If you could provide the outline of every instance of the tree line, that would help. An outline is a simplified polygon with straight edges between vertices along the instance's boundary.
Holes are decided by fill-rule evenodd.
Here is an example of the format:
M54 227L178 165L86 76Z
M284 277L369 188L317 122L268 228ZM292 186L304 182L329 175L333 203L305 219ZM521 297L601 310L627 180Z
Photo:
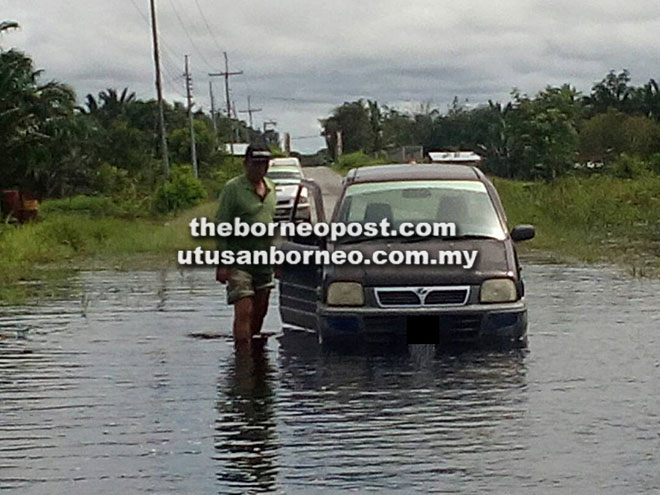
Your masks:
M42 197L61 197L76 194L126 194L128 190L140 195L154 192L163 179L160 166L161 151L158 136L158 106L155 100L139 100L133 92L111 88L85 96L82 106L78 104L74 90L66 84L56 81L43 81L43 73L35 67L32 59L22 51L0 49L0 189L19 188L29 190ZM228 158L224 152L224 143L229 143L233 132L235 140L248 141L265 139L276 145L278 138L274 132L265 135L249 127L242 121L216 115L216 133L211 117L199 109L193 113L200 178L212 179ZM170 160L175 164L190 164L190 135L187 109L181 102L165 104L165 117Z
M343 153L363 152L373 156L395 147L421 145L425 151L440 150L470 150L478 153L484 158L483 167L490 173L509 178L550 180L580 170L610 171L620 177L631 177L646 173L660 173L660 88L654 79L639 87L632 85L629 72L624 70L619 72L611 71L585 96L568 84L557 87L548 86L531 97L514 88L508 103L492 102L471 108L455 99L447 112L443 113L427 104L415 112L406 112L380 105L376 101L360 100L345 103L335 109L330 116L320 121L330 156L336 160L337 138L340 130Z

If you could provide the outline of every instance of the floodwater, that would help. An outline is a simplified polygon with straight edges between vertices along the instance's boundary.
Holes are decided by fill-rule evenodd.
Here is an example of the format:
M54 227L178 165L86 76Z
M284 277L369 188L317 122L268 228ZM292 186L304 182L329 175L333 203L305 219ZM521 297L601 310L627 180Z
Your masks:
M291 331L270 340L265 353L252 359L235 360L230 335L231 313L210 271L166 272L82 273L71 291L71 300L45 302L37 306L0 307L0 490L22 494L259 493L561 493L658 493L660 489L660 281L634 280L606 269L529 264L525 269L530 309L529 351L435 352L427 346L412 347L399 355L321 353L313 336ZM273 305L265 327L281 333L279 317Z

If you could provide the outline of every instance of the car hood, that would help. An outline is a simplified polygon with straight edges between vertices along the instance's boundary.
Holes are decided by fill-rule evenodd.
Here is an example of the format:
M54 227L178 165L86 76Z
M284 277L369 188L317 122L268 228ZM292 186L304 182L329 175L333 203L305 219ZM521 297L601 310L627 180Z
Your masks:
M298 187L298 183L292 184L286 184L280 183L276 185L276 195L280 198L289 198L294 197L297 193Z
M411 243L372 241L355 244L336 244L330 249L347 251L354 250L362 252L365 258L370 258L375 251L381 250L386 252L415 250L428 252L430 259L438 257L438 251L445 250L469 251L476 250L478 253L473 268L465 269L457 265L367 265L335 265L328 268L327 276L331 280L359 281L366 286L389 286L479 284L487 278L508 277L517 278L512 244L509 240L502 241L493 239L463 240L432 241Z

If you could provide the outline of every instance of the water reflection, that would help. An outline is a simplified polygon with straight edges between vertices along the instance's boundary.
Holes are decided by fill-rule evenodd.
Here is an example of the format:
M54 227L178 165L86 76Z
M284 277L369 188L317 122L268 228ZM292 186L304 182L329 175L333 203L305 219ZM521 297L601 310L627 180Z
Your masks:
M510 476L512 463L524 458L527 403L525 353L518 351L439 352L432 346L411 346L406 353L353 355L323 352L316 347L312 337L293 333L283 337L280 342L281 388L278 416L283 423L280 459L281 473L287 486L295 486L310 483L337 491L371 488L377 490L439 492L456 489L458 483L467 482L488 485L493 475L499 472Z
M215 429L215 459L218 463L217 477L223 486L221 493L245 493L246 487L253 491L264 492L273 490L277 473L277 441L275 429L275 403L273 387L273 369L264 350L250 353L236 352L231 362L218 381L218 395L217 410L219 414Z

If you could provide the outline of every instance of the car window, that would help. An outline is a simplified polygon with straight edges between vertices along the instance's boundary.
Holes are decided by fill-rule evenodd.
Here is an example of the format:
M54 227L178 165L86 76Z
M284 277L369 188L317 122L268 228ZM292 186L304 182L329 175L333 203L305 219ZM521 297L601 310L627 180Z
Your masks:
M302 178L300 172L290 171L270 171L267 173L267 177L276 182L279 181L298 181Z
M493 237L499 239L505 239L505 234L494 206L483 183L476 181L425 180L421 181L386 182L355 184L348 187L339 211L338 222L379 222L386 217L395 228L403 222L452 222L456 224L457 234Z

